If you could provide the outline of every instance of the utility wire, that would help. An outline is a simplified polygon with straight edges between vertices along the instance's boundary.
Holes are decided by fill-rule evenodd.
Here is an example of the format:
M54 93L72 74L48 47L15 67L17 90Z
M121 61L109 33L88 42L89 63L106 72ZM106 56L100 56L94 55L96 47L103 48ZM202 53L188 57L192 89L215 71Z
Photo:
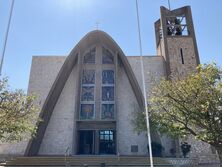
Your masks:
M7 43L9 31L10 27L11 21L13 10L14 4L14 0L12 0L11 4L10 11L9 19L6 32L5 36L4 43L2 51L1 61L0 68L0 77L2 74L2 70L3 62L5 54Z
M149 150L150 162L150 166L153 167L153 159L152 152L151 139L150 128L149 119L149 115L147 105L148 107L147 102L146 87L145 83L144 72L144 68L142 52L142 44L141 40L140 23L139 14L138 1L136 0L136 5L137 17L138 31L139 41L140 55L141 69L143 88L143 92L145 104L146 121L147 129L147 135Z

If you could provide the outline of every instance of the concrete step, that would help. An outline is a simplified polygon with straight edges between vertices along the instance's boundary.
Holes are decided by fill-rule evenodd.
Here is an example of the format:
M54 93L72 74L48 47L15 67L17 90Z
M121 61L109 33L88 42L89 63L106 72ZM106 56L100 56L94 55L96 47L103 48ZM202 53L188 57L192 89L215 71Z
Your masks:
M81 156L74 156L72 157L66 157L68 158L62 157L17 157L16 159L9 161L6 162L6 164L1 164L4 166L24 166L28 167L35 166L43 167L50 166L68 166L66 165L73 166L101 166L105 165L106 166L129 166L133 167L140 166L149 166L149 157L133 156ZM154 158L154 161L155 167L159 166L164 167L170 167L172 166L166 159L162 158Z

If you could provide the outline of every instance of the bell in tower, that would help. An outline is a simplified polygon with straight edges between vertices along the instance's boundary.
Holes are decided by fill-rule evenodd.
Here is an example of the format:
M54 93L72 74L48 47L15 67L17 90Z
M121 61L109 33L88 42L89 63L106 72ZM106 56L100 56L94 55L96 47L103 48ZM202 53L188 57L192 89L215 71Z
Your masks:
M196 67L199 63L199 58L195 35L194 28L190 6L186 6L181 8L173 10L168 10L167 8L163 7L160 8L161 18L155 22L155 30L156 38L157 54L163 56L165 60L166 66L166 72L168 77L173 77L177 76L181 77L185 76L196 69Z

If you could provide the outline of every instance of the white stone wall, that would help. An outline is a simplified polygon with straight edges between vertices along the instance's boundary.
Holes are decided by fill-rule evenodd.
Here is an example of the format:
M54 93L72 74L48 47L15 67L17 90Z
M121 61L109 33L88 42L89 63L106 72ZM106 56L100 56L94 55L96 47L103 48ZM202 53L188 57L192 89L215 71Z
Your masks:
M138 135L134 130L132 122L135 112L138 112L139 107L135 96L131 86L124 70L123 67L118 69L117 92L117 99L118 103L117 114L117 130L119 150L119 154L124 155L147 155L147 139L146 134L142 134ZM158 56L143 56L145 78L146 86L146 92L148 93L152 86L154 82L158 83L161 78L165 77L165 70L164 61L162 57ZM127 56L128 60L137 79L142 91L142 83L141 66L140 57L136 56ZM171 143L171 139L165 137L164 144L169 143L165 147L167 153L172 147ZM138 153L131 153L131 145L138 145Z
M146 91L148 95L149 93L149 92L153 85L154 85L160 81L160 79L164 78L166 74L165 70L165 66L163 57L159 56L144 56L143 58L144 68L144 72L146 87ZM133 71L140 86L141 90L143 90L142 87L142 81L141 68L141 64L140 57L138 56L129 56L127 57Z
M49 92L51 87L55 80L58 73L64 62L66 58L65 56L33 56L31 69L29 81L28 92L29 94L33 93L37 95L38 98L36 103L41 107L39 108L41 108Z
M189 142L187 143L191 145L191 150L189 154L190 157L208 156L212 155L212 150L210 145L204 142L199 141L194 138L193 136L189 136L187 139L183 140L181 140L181 142L184 141Z
M148 96L150 91L154 85L158 84L161 79L165 78L166 74L165 63L164 58L161 56L144 56L143 58L144 68L144 72L146 87L146 92ZM136 56L127 56L128 60L139 83L141 90L143 90L142 87L142 81L141 68L141 64L140 57ZM175 147L174 145L174 141L170 138L165 135L159 135L159 139L156 138L157 142L158 141L160 140L164 148L163 153L164 156L171 156L170 149ZM131 120L133 118L132 116Z
M74 149L72 148L73 144L73 133L75 128L74 119L75 108L76 90L77 67L78 66L75 66L72 71L64 87L55 107L51 117L48 125L40 148L39 155L64 155L67 148L69 147L70 151Z
M118 150L118 154L123 155L132 155L131 150L131 145L138 145L138 151L137 155L143 155L147 153L147 147L146 149L147 143L146 137L144 134L138 135L134 132L134 128L132 124L132 119L134 115L134 111L135 113L137 111L139 107L135 96L131 86L124 70L122 66L121 68L118 69L117 88L117 96L116 94L117 102L117 134Z
M10 156L17 155L24 155L27 145L28 141L26 141L28 140L16 143L1 143L0 146L0 157L8 156L9 154Z

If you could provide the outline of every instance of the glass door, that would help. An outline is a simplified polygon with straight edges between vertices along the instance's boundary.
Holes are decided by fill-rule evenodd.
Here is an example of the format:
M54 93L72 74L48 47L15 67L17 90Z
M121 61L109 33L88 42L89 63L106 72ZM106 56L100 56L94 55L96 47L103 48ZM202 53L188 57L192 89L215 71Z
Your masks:
M103 130L99 131L99 154L116 154L116 150L115 137L115 132L112 130Z

